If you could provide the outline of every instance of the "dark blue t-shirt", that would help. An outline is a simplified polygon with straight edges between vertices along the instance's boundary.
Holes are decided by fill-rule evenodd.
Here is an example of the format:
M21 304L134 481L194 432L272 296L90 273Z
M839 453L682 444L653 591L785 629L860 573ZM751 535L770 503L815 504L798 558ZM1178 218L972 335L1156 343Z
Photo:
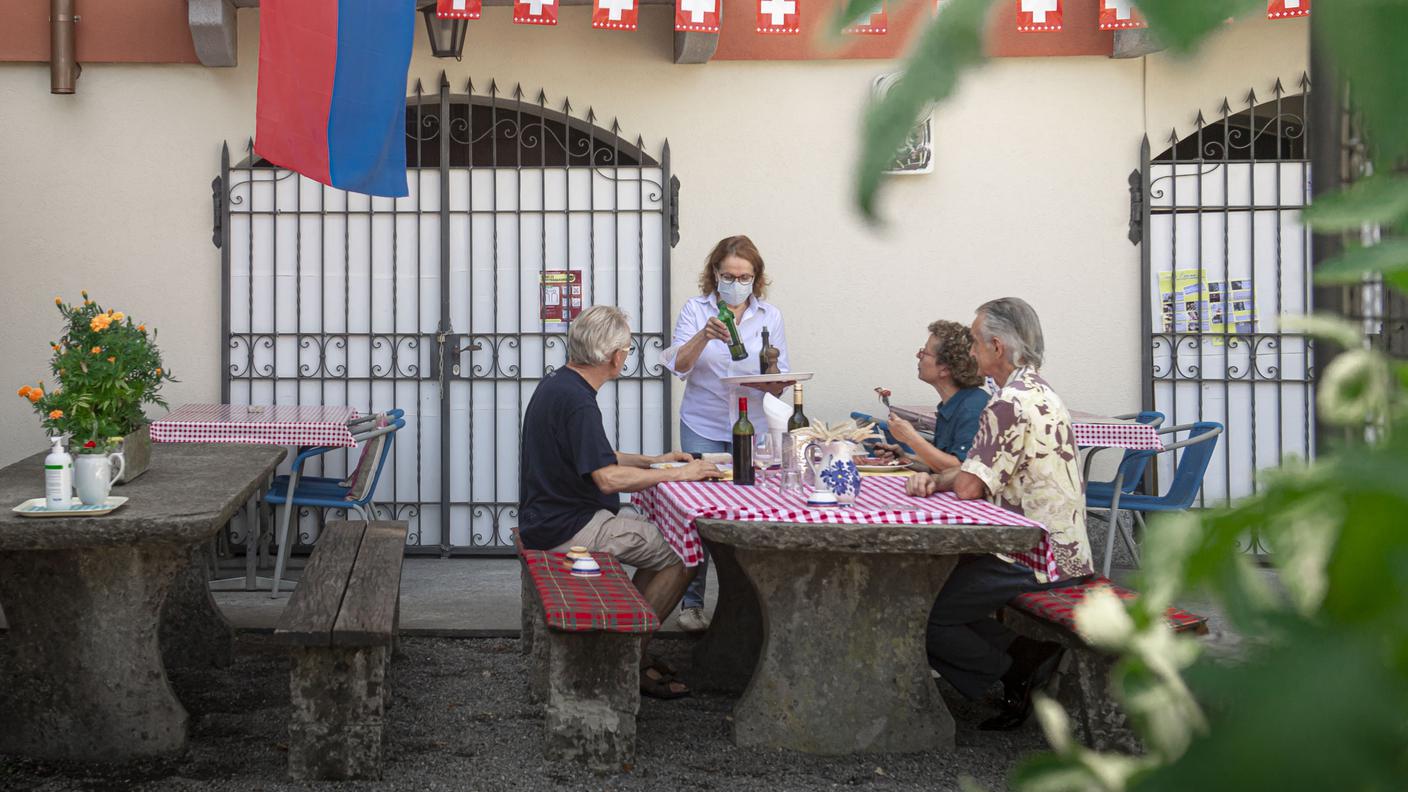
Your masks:
M590 476L593 471L617 463L617 457L605 433L595 391L576 371L563 367L546 376L535 389L524 416L520 457L520 534L525 548L547 551L571 539L601 508L617 513L621 506L618 495L602 493Z
M989 394L983 388L973 387L960 390L939 405L936 411L936 420L933 441L935 447L962 460L966 459L979 426L979 418L989 399Z

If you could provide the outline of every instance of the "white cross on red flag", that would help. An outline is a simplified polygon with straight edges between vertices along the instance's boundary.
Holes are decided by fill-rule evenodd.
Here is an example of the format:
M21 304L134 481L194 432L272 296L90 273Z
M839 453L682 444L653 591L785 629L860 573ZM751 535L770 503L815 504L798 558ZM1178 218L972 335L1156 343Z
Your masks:
M481 14L482 0L437 0L437 17L441 19L480 19Z
M637 30L638 11L637 0L595 0L594 10L592 18L592 27L600 29L631 30Z
M757 33L774 34L797 34L800 30L800 0L758 0L757 23Z
M871 11L868 16L843 29L843 33L862 35L882 35L887 33L888 23L887 13L883 1Z
M1052 32L1062 30L1062 0L1017 0L1017 29L1022 32Z
M675 31L692 32L719 33L721 16L720 0L676 0Z
M1267 19L1278 19L1305 16L1310 15L1310 0L1268 0Z
M514 6L513 23L518 24L545 25L556 25L558 17L557 0L516 0Z
M1147 27L1147 23L1139 13L1131 0L1101 0L1099 19L1099 30L1106 30L1142 28Z

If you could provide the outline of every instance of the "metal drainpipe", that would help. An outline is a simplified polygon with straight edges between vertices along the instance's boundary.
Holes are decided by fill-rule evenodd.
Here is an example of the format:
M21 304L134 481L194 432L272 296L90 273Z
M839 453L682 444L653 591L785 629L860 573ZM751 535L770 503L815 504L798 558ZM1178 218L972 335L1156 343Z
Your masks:
M75 94L75 83L81 72L81 67L76 61L75 30L78 19L74 12L75 0L51 0L51 94Z

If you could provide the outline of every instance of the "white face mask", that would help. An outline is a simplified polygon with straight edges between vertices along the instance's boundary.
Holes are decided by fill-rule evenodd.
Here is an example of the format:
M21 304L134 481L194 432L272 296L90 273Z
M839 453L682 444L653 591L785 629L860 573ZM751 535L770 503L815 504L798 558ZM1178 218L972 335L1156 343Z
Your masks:
M718 297L727 305L740 305L746 302L748 298L752 293L752 284L745 285L737 282L731 284L720 280L717 284Z

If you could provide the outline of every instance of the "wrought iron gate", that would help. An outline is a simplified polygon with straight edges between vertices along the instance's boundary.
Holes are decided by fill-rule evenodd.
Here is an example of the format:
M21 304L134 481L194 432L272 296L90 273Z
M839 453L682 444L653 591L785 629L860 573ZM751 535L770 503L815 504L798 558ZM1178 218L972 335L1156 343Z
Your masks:
M1314 345L1308 337L1280 329L1280 315L1309 313L1312 308L1310 236L1299 217L1311 194L1306 105L1310 82L1305 76L1299 94L1288 94L1278 79L1265 103L1249 91L1242 109L1235 111L1225 99L1218 119L1210 124L1199 112L1192 135L1170 134L1167 149L1152 158L1147 138L1141 149L1141 168L1130 176L1133 199L1131 239L1141 246L1144 333L1143 378L1145 408L1165 413L1168 425L1204 420L1220 422L1226 429L1203 483L1200 504L1221 504L1256 491L1258 470L1279 465L1287 456L1314 456ZM1174 461L1163 454L1157 476L1165 482L1172 476ZM1253 536L1253 550L1264 550Z
M408 97L406 123L410 197L390 199L340 192L254 157L232 166L226 145L214 189L215 236L222 263L222 397L233 404L349 404L363 411L404 408L408 425L398 434L377 494L379 516L411 521L408 552L442 555L513 552L510 531L517 523L519 437L524 409L538 380L567 361L565 337L573 287L579 287L581 307L597 303L617 304L631 315L634 343L626 374L600 391L607 431L621 450L657 454L669 446L671 380L658 355L668 345L670 248L677 242L678 180L670 175L668 141L656 160L640 140L622 140L618 124L600 128L592 111L576 119L568 102L553 110L542 92L529 102L518 88L505 97L496 84L453 94L443 74L436 91ZM300 514L300 542L315 538L321 514ZM348 453L333 453L320 475L341 475L348 467Z

